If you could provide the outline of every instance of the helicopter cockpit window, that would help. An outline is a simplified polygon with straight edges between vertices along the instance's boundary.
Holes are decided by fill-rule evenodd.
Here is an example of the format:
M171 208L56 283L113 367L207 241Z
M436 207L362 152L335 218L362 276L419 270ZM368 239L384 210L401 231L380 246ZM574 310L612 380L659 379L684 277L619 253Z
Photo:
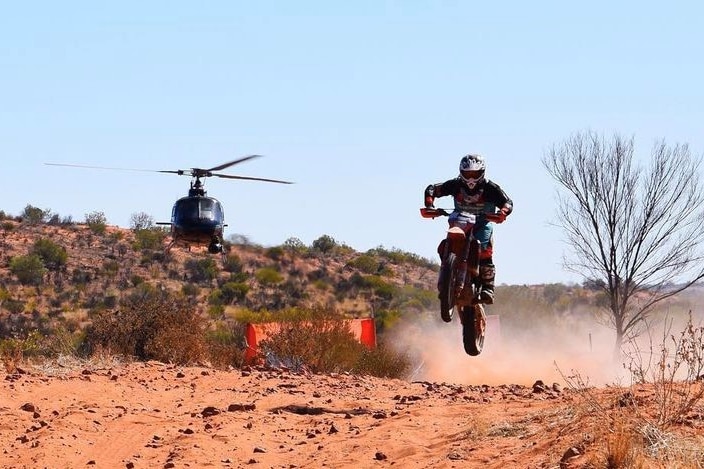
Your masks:
M199 202L199 216L201 220L207 220L217 222L221 222L223 218L223 213L222 208L220 204L217 200L210 198L212 199L201 199Z
M212 200L208 199L202 199L200 202L200 219L213 220L215 216L214 211L214 204Z
M174 218L177 218L176 222L181 222L191 220L197 220L199 217L199 205L197 200L187 199L179 201L177 205L174 210Z

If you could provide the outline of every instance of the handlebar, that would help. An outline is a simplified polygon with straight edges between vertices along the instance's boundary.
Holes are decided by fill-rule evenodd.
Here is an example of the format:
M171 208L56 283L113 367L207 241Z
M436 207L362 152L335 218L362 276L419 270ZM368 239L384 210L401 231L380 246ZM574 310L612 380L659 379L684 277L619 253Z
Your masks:
M435 218L441 216L449 216L452 212L442 208L426 208L424 207L420 209L421 216L424 218ZM503 214L499 213L482 213L481 215L485 216L487 220L493 222L498 223L502 223L506 218Z
M435 218L439 216L449 216L449 213L445 209L439 208L421 208L420 211L422 218Z

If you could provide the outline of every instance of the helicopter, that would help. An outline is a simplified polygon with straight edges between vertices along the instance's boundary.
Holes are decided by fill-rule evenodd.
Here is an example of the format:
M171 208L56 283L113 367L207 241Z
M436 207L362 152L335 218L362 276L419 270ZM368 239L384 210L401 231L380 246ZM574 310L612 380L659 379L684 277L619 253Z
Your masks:
M217 172L252 159L261 157L263 155L249 155L208 169L198 168L192 168L185 170L149 170L52 163L44 163L48 165L100 169L132 171L146 171L191 176L191 181L187 196L179 198L173 205L170 222L156 222L157 225L170 225L171 240L166 249L167 253L176 244L189 247L193 244L198 245L207 245L208 252L212 254L223 253L223 230L226 225L224 221L224 210L220 201L207 195L202 179L209 177L270 182L284 184L293 184L292 182L274 179L224 174Z

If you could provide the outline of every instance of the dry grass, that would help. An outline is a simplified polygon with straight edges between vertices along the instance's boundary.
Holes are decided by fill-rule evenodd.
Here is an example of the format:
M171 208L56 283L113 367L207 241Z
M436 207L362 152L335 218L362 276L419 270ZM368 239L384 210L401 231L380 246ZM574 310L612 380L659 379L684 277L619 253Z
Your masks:
M595 467L618 468L643 468L656 467L677 468L704 468L704 440L697 431L701 426L702 404L704 385L701 378L704 365L704 329L693 325L690 317L680 334L671 334L669 326L661 344L656 347L651 346L652 353L643 353L632 343L626 367L632 374L633 380L629 386L613 386L609 398L597 391L578 373L563 377L577 398L575 402L576 418L572 424L593 429L596 446L600 449L594 461Z
M103 352L99 352L90 357L84 358L74 356L62 355L57 357L34 361L27 363L28 368L46 376L66 376L75 374L75 372L84 370L93 371L113 369L123 366L127 361L124 357Z
M652 424L661 430L681 422L704 399L704 326L695 326L690 313L680 333L672 333L673 325L672 320L665 319L662 338L659 343L655 343L650 335L647 350L642 350L637 341L632 340L627 344L626 357L626 368L630 371L633 382L638 383L652 382L655 387L655 398L657 406L657 413Z
M627 417L621 415L613 420L613 426L610 431L606 436L606 441L603 456L603 464L605 468L612 469L633 469L646 467L644 450L637 438L638 435L634 431L632 424Z
M5 370L8 374L12 374L16 373L23 359L23 352L19 343L7 341L0 342L0 356Z

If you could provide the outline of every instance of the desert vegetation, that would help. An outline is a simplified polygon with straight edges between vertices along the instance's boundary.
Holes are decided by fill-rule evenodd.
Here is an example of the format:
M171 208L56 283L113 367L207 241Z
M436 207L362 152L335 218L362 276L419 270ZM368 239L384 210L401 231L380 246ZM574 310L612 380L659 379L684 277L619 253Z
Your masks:
M226 370L253 366L244 360L246 324L276 322L287 325L261 343L255 364L307 373L345 373L409 379L420 364L397 337L409 323L429 329L440 325L435 287L438 264L413 254L380 247L362 253L324 234L309 246L292 237L279 246L262 247L239 235L227 240L227 256L214 257L196 249L163 251L166 233L151 224L148 215L135 215L131 229L113 227L97 213L81 224L29 205L18 217L0 211L0 354L5 371L10 374L30 364L70 357L86 361L113 355L124 360L155 361L184 365L204 365ZM696 310L699 292L695 287L663 299L650 313L642 334L628 338L621 357L627 382L612 383L609 394L602 393L578 370L561 370L568 389L575 397L559 419L566 429L575 426L603 430L575 443L576 451L592 452L591 460L595 467L648 467L653 461L673 467L698 467L703 450L692 430L698 428L701 419L703 335ZM609 324L610 298L599 279L586 279L582 284L498 285L497 302L488 312L501 318L502 335L530 342L553 345L579 337L586 344L594 324ZM363 347L340 318L373 317L376 325L377 347ZM511 434L517 430L494 423L485 431Z
M102 212L87 213L84 223L52 223L61 217L29 205L20 216L10 216L2 212L3 228L0 249L0 351L9 371L22 359L50 358L62 353L82 357L111 354L139 360L155 360L183 364L208 363L220 367L241 367L245 348L244 327L247 323L283 320L298 324L298 347L281 348L291 337L271 337L265 347L267 357L291 363L304 357L306 366L317 371L351 371L399 377L409 368L405 357L384 346L382 335L375 350L365 349L349 333L336 327L335 318L369 317L376 308L382 331L408 302L429 306L427 286L420 278L412 288L403 283L409 278L405 264L433 269L433 264L407 252L381 249L362 254L324 234L309 246L292 237L280 246L262 247L235 235L227 243L228 254L222 258L210 256L198 250L164 253L165 233L144 213L133 215L130 230L109 226ZM312 357L330 353L328 347L337 350L329 359L312 362ZM369 258L375 269L355 268ZM323 310L326 321L310 321Z
M148 214L134 214L130 230L110 226L100 212L89 213L84 224L62 218L48 210L28 206L20 216L2 215L3 227L0 242L0 339L11 357L48 355L57 351L53 338L61 336L61 352L85 355L108 352L144 360L154 359L178 363L208 362L222 366L241 366L245 324L275 320L289 320L294 310L302 324L323 310L328 318L374 317L380 351L376 357L367 350L349 346L346 358L307 365L325 371L337 360L336 367L371 372L369 363L378 363L380 375L402 376L411 364L401 364L403 357L391 357L393 349L384 343L403 322L438 322L435 286L438 263L392 248L379 247L361 253L325 234L308 246L292 237L279 246L262 247L243 237L233 236L227 241L227 255L220 259L196 249L164 252L166 232L154 226ZM498 290L502 300L490 311L501 316L504 329L527 332L534 324L548 322L559 324L597 317L602 296L587 285L501 286ZM299 344L330 343L326 335L344 336L343 331L307 328L305 332L318 338L299 339ZM384 353L393 363L394 374L380 364ZM271 342L270 346L282 360L284 351Z
M690 314L685 321L665 320L658 329L663 333L658 337L651 336L640 344L634 337L624 345L624 366L627 371L626 382L612 385L610 394L600 393L592 383L576 369L563 376L566 383L577 397L570 409L573 414L572 421L596 429L578 444L577 453L586 451L588 446L596 446L599 450L590 458L595 467L631 468L636 467L672 467L691 468L702 467L704 448L697 430L702 422L702 406L704 394L704 327L693 322Z

